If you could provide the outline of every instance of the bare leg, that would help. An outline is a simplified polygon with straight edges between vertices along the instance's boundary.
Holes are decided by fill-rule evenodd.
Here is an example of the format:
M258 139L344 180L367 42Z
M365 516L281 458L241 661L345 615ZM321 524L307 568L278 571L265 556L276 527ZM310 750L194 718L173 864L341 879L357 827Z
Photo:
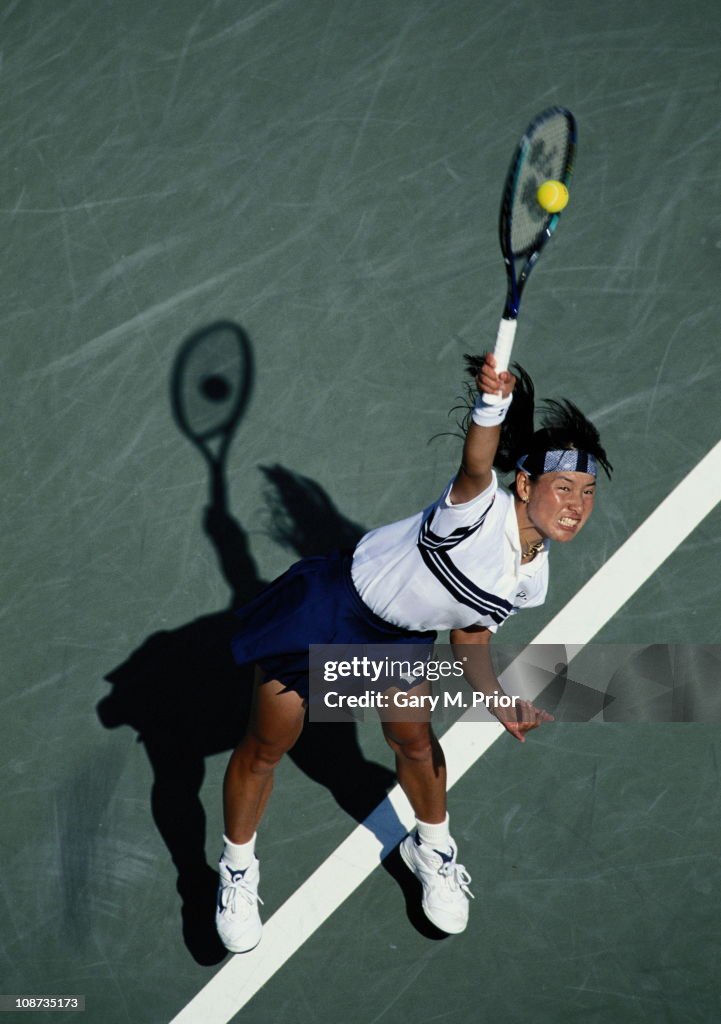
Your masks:
M446 766L442 749L428 722L383 722L384 736L396 755L396 768L398 780L419 820L432 824L444 822L446 817Z
M294 691L283 692L283 684L276 680L261 683L256 679L255 703L248 732L231 756L224 779L224 812L225 834L232 842L240 844L250 841L260 822L273 786L274 771L283 754L293 746L302 731L305 714L305 701Z
M446 810L446 767L442 749L428 721L383 722L385 738L395 752L398 778L417 818L416 829L401 842L399 849L401 859L420 882L422 887L421 906L427 918L439 929L450 934L461 933L467 927L470 877L456 859L456 847L449 834Z

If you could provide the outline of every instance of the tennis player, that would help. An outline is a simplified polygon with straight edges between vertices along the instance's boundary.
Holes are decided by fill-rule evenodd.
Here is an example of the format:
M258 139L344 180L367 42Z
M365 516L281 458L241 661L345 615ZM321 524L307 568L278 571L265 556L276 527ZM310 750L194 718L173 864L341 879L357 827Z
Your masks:
M272 789L274 768L301 734L308 698L308 644L433 644L437 630L448 630L457 657L470 654L465 675L473 689L488 695L504 694L491 664L489 640L506 618L522 608L541 605L548 589L548 546L573 540L587 522L594 505L598 465L610 476L611 468L594 427L569 401L547 403L541 429L534 430L534 386L524 371L496 373L494 356L466 360L479 392L468 418L461 467L440 498L422 513L365 534L351 555L303 559L270 585L256 600L238 612L239 628L232 647L236 662L258 665L254 708L247 734L231 756L224 780L224 845L221 858L216 923L221 940L231 952L247 952L260 942L262 927L258 906L259 865L255 853L256 833ZM382 722L386 739L395 754L397 777L417 816L414 830L401 844L402 859L422 883L422 908L431 922L446 933L461 933L467 926L471 881L451 836L446 805L446 771L443 753L428 721ZM510 733L523 743L526 733L552 717L526 701L492 711ZM510 491L499 487L494 468L515 474ZM503 395L500 405L484 402L485 394Z

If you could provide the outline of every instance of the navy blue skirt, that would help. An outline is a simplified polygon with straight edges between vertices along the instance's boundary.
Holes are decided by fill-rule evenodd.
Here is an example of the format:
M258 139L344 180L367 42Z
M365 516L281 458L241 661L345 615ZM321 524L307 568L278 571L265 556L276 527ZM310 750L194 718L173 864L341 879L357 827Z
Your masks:
M356 590L351 577L351 555L338 553L328 556L304 558L274 581L254 600L234 613L238 621L238 628L232 640L233 656L237 664L257 663L266 674L308 699L309 644L370 644L385 645L401 643L433 645L437 633L406 630L389 623L375 614L364 604Z

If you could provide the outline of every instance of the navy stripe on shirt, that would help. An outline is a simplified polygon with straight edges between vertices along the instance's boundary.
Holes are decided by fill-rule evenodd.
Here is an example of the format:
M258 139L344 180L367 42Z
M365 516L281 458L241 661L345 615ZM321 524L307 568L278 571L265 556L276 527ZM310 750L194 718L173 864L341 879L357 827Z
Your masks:
M478 520L474 523L464 527L459 527L446 537L442 537L436 534L431 530L430 525L435 513L436 509L422 525L418 543L429 549L450 549L469 537L479 529L483 524L495 500L495 495L481 514Z
M461 572L451 559L449 551L474 533L482 526L495 500L495 496L476 522L466 527L457 528L446 539L435 534L430 528L431 517L422 525L418 539L418 548L426 566L447 591L459 602L490 618L499 625L506 619L513 609L512 604L500 597L483 590Z

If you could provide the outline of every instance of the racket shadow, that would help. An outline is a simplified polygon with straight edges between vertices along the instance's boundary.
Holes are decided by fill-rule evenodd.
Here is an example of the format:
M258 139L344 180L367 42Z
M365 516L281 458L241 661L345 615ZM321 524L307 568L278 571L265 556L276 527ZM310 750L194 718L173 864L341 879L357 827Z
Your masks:
M152 816L176 867L184 940L192 956L201 965L215 965L227 955L214 932L216 874L214 869L216 850L211 851L212 868L206 857L206 816L200 796L207 757L231 751L243 736L250 714L253 668L238 668L230 654L230 641L236 625L232 610L255 597L265 586L251 552L246 529L228 510L224 463L227 446L222 461L208 462L211 479L210 502L205 512L203 528L216 553L220 571L232 592L228 609L204 615L177 628L151 634L124 661L105 675L113 690L96 706L100 722L109 729L127 725L134 729L150 761L153 777L150 799ZM358 822L363 821L396 781L392 771L365 758L359 744L354 721L329 728L310 722L289 756L308 777L326 787L343 810ZM265 469L270 534L297 556L320 554L334 548L352 546L364 530L340 513L329 497L315 482L276 465Z

